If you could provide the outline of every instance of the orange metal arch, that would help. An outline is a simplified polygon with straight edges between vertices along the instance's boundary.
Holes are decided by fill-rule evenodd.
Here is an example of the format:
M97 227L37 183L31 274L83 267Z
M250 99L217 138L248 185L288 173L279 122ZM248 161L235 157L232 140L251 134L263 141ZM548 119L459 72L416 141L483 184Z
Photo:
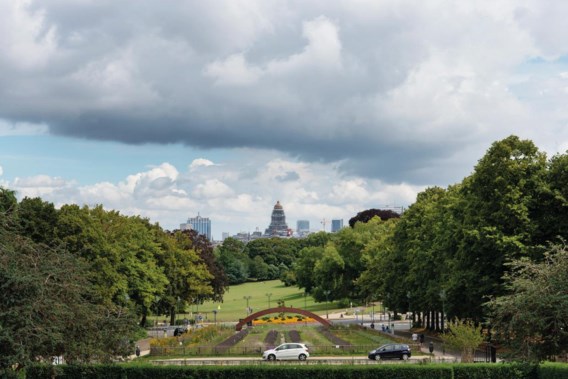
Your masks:
M328 320L324 319L317 315L311 312L302 309L289 307L277 307L275 308L271 308L259 311L250 315L244 319L239 321L236 326L236 330L240 331L247 322L252 321L257 318L268 314L277 313L295 313L310 317L327 327L331 326L331 324Z

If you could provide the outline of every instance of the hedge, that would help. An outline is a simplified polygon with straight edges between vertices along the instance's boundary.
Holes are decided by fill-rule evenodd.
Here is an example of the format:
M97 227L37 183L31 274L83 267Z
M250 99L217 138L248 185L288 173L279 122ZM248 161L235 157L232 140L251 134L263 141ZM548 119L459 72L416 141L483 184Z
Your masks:
M314 365L210 366L162 366L140 365L85 365L53 366L39 365L26 368L26 379L73 379L77 378L94 379L171 379L175 378L190 379L275 379L296 379L300 377L315 379L427 379L568 379L568 364L547 364L539 366L526 364L448 364L406 365L393 364L364 366L350 365Z
M288 365L284 366L158 366L112 365L92 365L90 366L34 366L27 369L26 379L73 379L77 378L94 379L129 379L133 378L148 379L171 379L175 378L190 379L275 379L296 379L300 377L315 379L355 379L413 379L417 378L430 379L452 379L452 373L451 366L417 365L343 366L320 365L314 366Z

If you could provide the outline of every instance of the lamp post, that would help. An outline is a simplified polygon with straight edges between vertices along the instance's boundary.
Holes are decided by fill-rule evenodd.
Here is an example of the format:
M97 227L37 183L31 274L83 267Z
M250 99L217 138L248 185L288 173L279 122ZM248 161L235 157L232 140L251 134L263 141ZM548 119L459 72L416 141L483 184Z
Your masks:
M411 312L411 295L410 291L407 292L408 306L408 314L412 313ZM409 317L409 329L412 329L412 318Z
M247 311L247 315L250 314L249 301L252 297L252 296L248 295L250 296L245 296L242 298L246 300Z
M324 290L323 292L326 297L326 319L330 318L328 316L328 312L329 304L328 295L332 292L329 290Z
M212 311L214 315L214 323L217 324L216 318L217 312L217 310L214 310Z
M272 293L267 293L265 294L268 298L268 308L270 308L270 299L272 295Z

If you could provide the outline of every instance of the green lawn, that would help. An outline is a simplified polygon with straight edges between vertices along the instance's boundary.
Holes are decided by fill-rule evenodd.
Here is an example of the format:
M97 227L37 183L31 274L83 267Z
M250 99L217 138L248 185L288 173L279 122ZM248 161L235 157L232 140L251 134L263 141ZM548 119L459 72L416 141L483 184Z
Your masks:
M243 297L250 296L248 303L255 313L256 312L268 308L268 296L265 294L271 294L270 299L270 307L277 307L277 300L284 300L286 306L300 308L316 313L324 316L328 305L330 310L336 307L334 303L316 303L311 296L304 297L304 292L296 287L287 287L279 280L274 280L270 281L266 281L247 283L239 285L231 286L224 296L224 302L220 303L206 302L198 306L193 305L191 311L194 313L199 312L207 316L208 321L213 321L214 317L212 311L217 310L217 321L236 321L247 316L246 310L247 302Z

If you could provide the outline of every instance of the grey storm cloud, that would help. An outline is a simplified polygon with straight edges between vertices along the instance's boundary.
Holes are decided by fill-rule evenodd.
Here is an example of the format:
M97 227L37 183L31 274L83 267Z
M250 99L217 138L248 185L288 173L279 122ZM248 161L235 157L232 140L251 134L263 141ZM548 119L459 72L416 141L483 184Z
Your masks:
M529 55L565 53L566 46L555 42L568 34L561 25L554 36L543 31L538 21L547 17L547 10L538 7L539 2L527 2L532 8L519 8L512 4L487 9L453 3L383 1L335 1L172 1L165 3L145 1L114 1L80 2L59 0L54 2L34 1L15 10L4 4L0 24L4 24L0 62L0 119L18 122L47 124L52 134L136 144L151 143L179 143L202 148L235 148L246 147L278 150L304 160L335 162L347 173L380 178L384 180L429 183L430 178L441 173L434 166L444 165L443 176L449 180L461 179L452 163L468 143L476 146L464 160L472 163L492 141L519 130L520 103L500 81L508 79L500 73L523 62ZM17 28L18 33L8 33L8 28ZM555 24L562 25L563 21L555 17Z

